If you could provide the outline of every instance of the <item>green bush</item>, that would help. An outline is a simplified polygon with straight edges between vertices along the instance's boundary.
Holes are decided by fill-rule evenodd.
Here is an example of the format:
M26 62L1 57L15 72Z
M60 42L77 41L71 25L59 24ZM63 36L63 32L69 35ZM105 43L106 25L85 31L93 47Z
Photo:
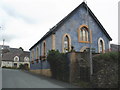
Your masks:
M106 60L110 60L114 62L115 60L115 63L118 59L118 54L120 53L116 52L111 52L107 53L101 54L98 56L94 58L97 60L101 59L99 60L103 59Z
M102 54L93 58L93 72L94 70L92 78L93 87L97 87L102 88L100 87L106 88L110 88L114 87L114 88L118 86L118 54L120 54L120 53L116 52L111 52L103 54Z
M24 65L26 64L20 64L19 67L19 69L24 70L29 70L29 68Z
M52 77L56 79L64 81L68 81L69 75L69 68L66 54L60 53L57 49L57 51L52 50L50 51L49 52L47 58L48 62L49 62L52 74Z
M22 64L20 64L19 67L19 69L24 69L24 65Z

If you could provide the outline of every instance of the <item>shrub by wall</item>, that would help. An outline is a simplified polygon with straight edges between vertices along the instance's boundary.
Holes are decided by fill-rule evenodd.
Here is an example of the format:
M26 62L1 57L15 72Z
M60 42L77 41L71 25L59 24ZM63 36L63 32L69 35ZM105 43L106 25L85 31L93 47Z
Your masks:
M120 56L120 53L116 52L108 52L110 53L100 54L100 55L93 58L93 74L92 79L93 87L106 88L114 88L118 87L118 53Z
M25 66L27 65L23 64L20 64L18 69L25 70L29 70L29 68Z
M50 51L49 52L47 58L48 62L49 62L52 74L52 77L56 79L64 81L68 81L69 79L69 63L68 65L69 62L67 60L67 55L59 52L58 50L56 51L52 50Z

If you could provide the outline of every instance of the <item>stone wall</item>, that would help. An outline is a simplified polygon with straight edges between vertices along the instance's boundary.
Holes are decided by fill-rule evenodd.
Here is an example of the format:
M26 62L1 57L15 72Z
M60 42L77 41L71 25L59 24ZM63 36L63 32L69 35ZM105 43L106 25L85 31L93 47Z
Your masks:
M90 64L89 59L90 55L89 52L82 52L84 53L76 52L70 52L72 53L68 53L68 58L70 61L70 75L69 80L70 78L70 83L73 83L78 81L79 80L86 81L90 81Z
M67 64L69 64L69 68L70 72L69 71L70 78L69 76L69 81L72 82L76 81L77 79L86 80L84 81L89 81L90 71L89 56L90 55L89 52L82 52L84 53L76 52L69 52L71 53L67 53L67 57L68 61L69 61L71 62ZM48 77L52 76L49 63L47 61L43 61L41 65L41 62L37 63L31 64L31 69L30 71L41 75L48 76Z
M50 77L52 76L51 71L50 69L37 69L35 70L30 70L30 72L38 74L45 76Z

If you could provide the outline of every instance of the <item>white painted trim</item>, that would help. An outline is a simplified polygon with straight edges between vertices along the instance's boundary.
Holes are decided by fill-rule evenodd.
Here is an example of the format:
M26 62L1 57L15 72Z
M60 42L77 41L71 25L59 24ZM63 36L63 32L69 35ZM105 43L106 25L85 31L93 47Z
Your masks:
M14 62L16 62L15 60L17 57L17 63L19 61L19 57L17 56L14 57Z
M71 49L71 39L70 35L66 33L66 34L63 35L62 40L62 52L64 53L65 52L64 49L64 39L67 35L69 39L69 50L70 48L69 52Z
M105 43L103 39L103 38L100 37L98 40L98 53L100 53L100 43L101 39L103 43L103 53L105 53Z

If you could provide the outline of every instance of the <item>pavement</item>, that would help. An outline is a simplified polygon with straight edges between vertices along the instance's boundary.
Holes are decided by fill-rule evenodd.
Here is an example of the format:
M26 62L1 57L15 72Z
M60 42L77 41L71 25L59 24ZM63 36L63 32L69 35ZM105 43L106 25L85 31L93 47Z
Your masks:
M2 69L2 88L80 88L76 86L73 86L73 85L63 82L47 77L34 74L24 71L9 69Z

